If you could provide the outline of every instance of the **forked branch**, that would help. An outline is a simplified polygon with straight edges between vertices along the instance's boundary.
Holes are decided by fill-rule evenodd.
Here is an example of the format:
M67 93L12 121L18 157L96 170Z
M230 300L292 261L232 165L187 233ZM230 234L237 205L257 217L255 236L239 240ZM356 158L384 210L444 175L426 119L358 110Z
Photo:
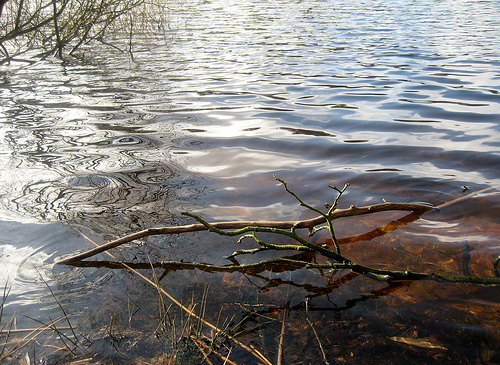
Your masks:
M150 228L130 234L79 254L58 261L54 264L68 264L86 259L108 250L141 238L157 235L180 234L189 232L206 231L207 227L202 224L192 224L188 225ZM383 203L359 207L352 205L346 209L338 209L330 215L330 219L333 220L344 217L363 215L386 211L409 211L417 214L421 214L433 208L429 205L409 203L394 203L387 202ZM308 229L312 235L315 227L326 222L323 216L318 217L306 220L294 221L240 221L218 222L212 223L213 227L226 230L233 229L240 229L251 226L286 229Z
M342 255L336 239L332 221L337 218L390 210L408 210L418 214L422 214L433 207L428 205L400 203L385 203L362 207L351 206L347 209L336 209L340 198L349 185L345 185L342 189L331 186L337 193L332 205L328 205L326 213L306 203L295 193L289 189L287 183L279 178L274 178L282 183L286 191L296 199L300 205L319 214L316 218L302 221L282 222L226 222L210 223L195 214L187 212L181 213L196 220L199 224L175 227L152 228L124 237L83 253L58 261L57 264L64 264L73 263L133 240L151 235L191 232L205 230L226 236L240 236L239 241L246 238L253 238L259 247L253 249L237 251L229 257L244 254L252 254L266 250L280 251L285 250L306 251L315 253L329 259L325 264L315 264L307 261L279 258L254 264L222 266L198 263L182 263L162 262L161 266L165 268L172 267L184 267L199 268L216 271L243 271L254 268L258 265L269 265L274 266L287 263L295 268L318 269L329 269L334 270L345 269L380 280L391 281L414 280L428 279L437 281L464 282L488 285L500 285L500 277L449 276L433 273L424 273L409 271L402 271L374 268L357 263ZM331 238L334 243L334 250L312 243L297 233L297 229L307 228L310 236L319 229L328 229ZM264 242L258 237L258 233L269 233L293 239L296 244L273 244ZM318 229L317 225L327 223Z

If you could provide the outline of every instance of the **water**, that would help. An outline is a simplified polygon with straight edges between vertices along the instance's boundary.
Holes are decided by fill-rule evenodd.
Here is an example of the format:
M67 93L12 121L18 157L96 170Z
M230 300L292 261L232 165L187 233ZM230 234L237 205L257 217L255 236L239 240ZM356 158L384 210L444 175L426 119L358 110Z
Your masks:
M1 178L0 197L2 281L12 288L6 306L6 316L17 312L18 327L34 325L19 314L43 319L60 311L42 276L84 329L108 327L110 315L126 318L126 303L146 297L142 315L155 310L156 292L131 274L104 268L50 267L59 258L93 246L75 228L100 243L147 227L191 222L179 214L188 209L214 220L284 220L311 217L273 180L273 173L286 180L303 199L317 206L333 199L328 184L351 184L340 206L373 204L384 201L442 203L491 186L487 192L407 222L400 213L336 222L337 236L346 239L371 232L373 238L357 240L343 249L346 255L369 264L442 273L494 276L492 262L499 254L500 81L500 44L499 3L495 1L412 1L205 1L190 12L184 24L165 36L137 36L132 58L106 47L85 50L84 61L61 62L54 59L30 65L14 63L1 69L0 146ZM357 277L323 277L302 271L242 279L241 274L169 273L164 280L176 295L187 300L210 282L214 309L235 302L284 306L287 297L298 308L310 297L314 323L332 362L384 361L389 353L399 354L395 362L418 362L433 356L442 362L499 362L498 289L426 283L388 285ZM232 240L199 235L148 240L124 247L116 254L129 261L148 262L148 258L227 263L223 258L237 247ZM304 345L291 328L287 338L289 362L301 353L304 360L322 358L314 336L310 332ZM447 351L427 350L395 341L391 337L422 338L438 341ZM273 358L277 347L273 335L263 331L262 340L248 336ZM304 312L292 311L289 322L302 325ZM387 224L393 221L399 228L393 231ZM239 361L251 363L242 353Z

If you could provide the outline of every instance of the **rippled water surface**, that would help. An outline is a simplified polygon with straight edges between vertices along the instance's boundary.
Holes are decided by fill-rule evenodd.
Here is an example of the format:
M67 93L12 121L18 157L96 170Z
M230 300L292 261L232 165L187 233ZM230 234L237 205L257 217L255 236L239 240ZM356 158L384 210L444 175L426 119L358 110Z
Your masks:
M352 184L339 205L365 205L388 201L439 204L490 188L455 204L411 219L400 213L337 222L337 235L345 240L345 254L368 264L450 274L494 276L493 260L499 255L500 117L500 3L496 1L375 1L228 1L216 0L201 2L172 33L153 37L137 35L132 57L95 43L80 59L62 62L53 58L30 65L16 61L0 69L0 239L2 284L12 288L5 306L6 316L15 313L42 318L60 311L42 277L85 329L109 325L110 314L118 319L132 299L154 304L157 293L129 273L103 268L52 267L56 259L93 246L76 229L100 243L148 227L189 223L179 212L191 209L212 220L280 220L312 217L273 178L273 173L286 180L303 199L318 207L333 198L328 185ZM171 272L164 280L178 297L187 298L207 282L211 285L214 304L257 301L274 305L310 303L316 328L326 321L335 325L298 339L290 328L288 363L307 363L322 358L316 338L323 340L331 363L365 363L370 357L382 364L388 353L397 355L393 363L437 361L471 363L500 362L499 289L430 283L389 284L343 274L333 279L301 272L245 278L240 274L220 276L193 272ZM221 263L236 247L233 240L201 235L145 240L114 251L123 259L140 262L168 259ZM251 339L273 360L280 323L268 340ZM448 350L410 345L400 338L433 340ZM291 312L290 321L298 321L303 312ZM240 363L254 363L238 353Z

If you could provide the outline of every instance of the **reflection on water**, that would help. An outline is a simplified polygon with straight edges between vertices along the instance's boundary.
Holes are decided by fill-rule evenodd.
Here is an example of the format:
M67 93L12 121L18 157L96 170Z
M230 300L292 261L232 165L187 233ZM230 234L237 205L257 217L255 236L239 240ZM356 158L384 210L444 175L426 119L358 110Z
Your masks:
M500 183L500 110L498 1L454 1L453 6L440 1L251 1L241 2L214 0L201 3L192 19L166 44L136 37L134 61L110 48L95 48L93 62L47 60L29 66L15 62L0 69L0 179L1 244L6 270L2 277L13 285L13 304L22 303L28 313L40 307L32 294L41 287L29 285L37 275L30 265L54 262L57 257L92 246L69 227L78 227L100 242L147 227L185 222L178 214L185 209L196 210L213 219L293 219L309 217L274 181L273 172L293 185L305 200L319 206L331 199L328 184L352 184L340 205L379 203L381 199L439 204ZM498 255L499 193L495 190L446 208L386 235L357 257L357 244L348 252L362 260L385 266L387 254L376 251L378 245L400 252L397 266L414 265L420 269L464 273L463 254L467 253L470 274L492 275L491 261ZM41 267L41 273L53 279L68 304L85 303L91 309L101 306L88 296L106 297L107 292L126 299L136 282L126 274L111 274L106 269ZM219 240L199 236L186 239L153 240L144 246L132 245L121 250L124 259L147 261L146 257L219 262L225 254ZM405 300L421 303L429 289L416 283L407 294L397 288L385 298L416 322L421 308L437 312L435 303L404 305ZM378 226L372 219L336 223L339 238L362 235ZM351 319L374 309L369 305L374 289L365 284L364 295L353 284L345 294L368 299L356 302ZM210 279L200 274L187 277L194 282L184 289L186 277L179 273L166 277L178 285L181 294ZM450 289L450 293L435 284L436 298L461 297L452 304L476 300L473 293L466 299ZM485 309L474 303L475 310L491 313L499 301L480 292ZM325 297L314 297L311 303L321 308L334 307ZM214 278L215 287L236 285L237 276L226 282ZM269 302L283 294L282 284L275 284ZM474 344L468 359L481 358ZM455 326L452 314L440 327ZM405 332L404 323L383 312ZM227 251L236 247L227 240ZM297 291L298 303L305 293ZM342 353L354 352L352 345ZM292 282L302 281L297 273ZM387 337L407 335L398 332Z

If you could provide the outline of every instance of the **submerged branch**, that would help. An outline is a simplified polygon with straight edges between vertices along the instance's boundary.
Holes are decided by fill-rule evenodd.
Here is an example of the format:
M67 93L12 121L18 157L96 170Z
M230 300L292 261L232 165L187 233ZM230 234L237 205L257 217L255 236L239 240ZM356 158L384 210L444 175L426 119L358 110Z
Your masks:
M82 260L129 242L146 237L155 235L178 234L208 230L206 226L200 223L180 226L149 228L117 239L87 251L56 262L55 264L67 264ZM236 229L242 229L248 227L262 227L282 229L308 229L311 233L315 226L326 222L325 217L319 216L312 219L297 221L239 221L221 222L211 223L213 227L223 230ZM433 208L429 205L409 203L391 203L387 202L368 206L358 207L352 205L346 209L339 209L333 212L330 216L330 220L346 217L369 214L378 212L389 211L409 211L421 214Z
M69 264L78 267L87 267L117 269L122 269L125 267L136 269L163 269L168 271L183 270L199 270L205 272L227 272L231 273L238 272L250 274L257 274L266 271L279 272L303 269L336 270L346 270L378 280L389 282L428 280L443 282L470 283L484 285L500 285L500 277L487 277L443 275L434 273L430 274L412 271L400 271L374 268L361 265L354 263L327 263L323 264L313 263L301 260L286 258L276 258L247 264L217 265L205 263L177 261L163 261L155 263L124 263L108 261L82 261Z
M284 250L307 251L327 259L325 263L319 264L298 259L284 258L278 258L242 265L238 264L222 266L202 263L174 262L162 262L150 268L160 267L166 270L187 269L197 269L206 271L243 272L252 272L274 268L281 270L309 269L328 270L348 270L354 273L389 282L398 281L431 280L442 282L457 282L487 285L500 285L500 277L449 276L440 274L393 270L370 267L357 263L342 255L333 230L332 220L342 217L359 215L391 210L402 210L411 211L416 214L422 214L433 207L428 205L401 203L385 203L361 207L352 206L347 209L337 210L338 200L349 185L345 185L343 189L329 186L338 193L332 205L327 206L326 213L306 203L288 187L285 181L276 177L274 178L282 183L286 191L296 199L300 205L321 215L312 219L300 221L278 222L269 221L245 222L222 222L210 223L195 214L187 212L181 213L196 220L198 224L175 227L152 228L124 237L83 253L58 261L57 264L65 264L74 263L133 240L151 235L191 232L204 230L226 236L240 236L239 242L246 238L253 238L259 247L253 249L236 251L229 258L242 254L251 254L266 250ZM334 245L334 251L322 245L317 245L305 239L295 232L301 228L308 228L310 237L316 230L327 228ZM272 244L264 242L258 237L258 233L271 233L293 239L297 244ZM326 226L315 227L326 222ZM499 258L494 264L495 268L498 264ZM450 204L445 203L437 208Z

